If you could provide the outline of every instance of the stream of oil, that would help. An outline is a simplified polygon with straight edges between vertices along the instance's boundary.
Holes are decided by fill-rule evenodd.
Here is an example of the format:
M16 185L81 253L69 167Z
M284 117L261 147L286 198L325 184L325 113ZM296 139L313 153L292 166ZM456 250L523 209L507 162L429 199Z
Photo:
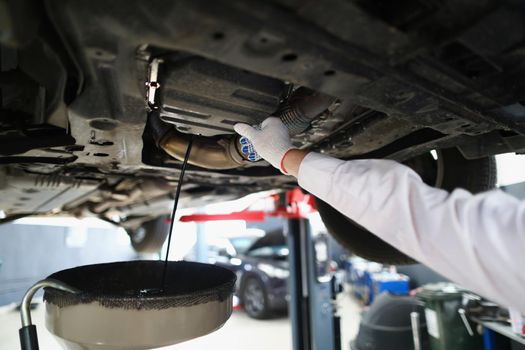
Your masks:
M148 295L155 294L159 294L164 292L166 285L168 262L168 260L171 242L173 227L175 222L176 214L178 203L186 169L191 151L193 142L193 139L190 137L182 166L181 168L174 200L168 236L167 249L164 264L161 284L159 289L149 289L141 291L141 295L148 294Z

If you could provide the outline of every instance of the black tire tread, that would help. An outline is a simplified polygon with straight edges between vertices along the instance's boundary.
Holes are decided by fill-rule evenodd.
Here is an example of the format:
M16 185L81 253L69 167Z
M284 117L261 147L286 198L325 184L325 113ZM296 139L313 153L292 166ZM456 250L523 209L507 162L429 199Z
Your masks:
M259 320L269 319L272 317L272 313L269 307L268 302L268 298L265 286L264 285L258 278L254 276L249 276L251 277L247 277L243 284L242 294L242 298L243 304L245 299L244 295L246 287L250 281L254 281L260 285L263 291L265 300L265 308L261 313L257 314L249 313L249 312L245 310L247 314L251 317L255 319L261 319Z
M403 265L416 263L415 260L404 254L364 228L352 220L344 216L328 204L316 197L316 204L319 212L328 231L336 241L348 250L355 254L368 260L393 265ZM343 227L347 229L340 229Z
M142 240L137 242L133 240L133 235L136 232L127 232L130 236L132 246L136 252L141 253L155 253L159 251L162 247L168 235L169 227L169 223L166 222L166 216L162 216L145 222L140 226L145 230L145 236Z

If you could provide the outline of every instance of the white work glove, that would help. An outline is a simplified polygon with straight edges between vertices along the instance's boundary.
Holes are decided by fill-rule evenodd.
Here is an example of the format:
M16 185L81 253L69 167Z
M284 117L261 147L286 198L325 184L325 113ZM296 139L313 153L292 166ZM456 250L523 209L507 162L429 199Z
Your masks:
M234 125L234 130L242 136L244 136L250 140L258 154L276 168L285 174L287 174L285 169L283 168L282 161L286 154L294 147L291 142L288 128L284 125L280 119L276 117L269 117L262 122L259 128L253 127L247 124L239 123Z

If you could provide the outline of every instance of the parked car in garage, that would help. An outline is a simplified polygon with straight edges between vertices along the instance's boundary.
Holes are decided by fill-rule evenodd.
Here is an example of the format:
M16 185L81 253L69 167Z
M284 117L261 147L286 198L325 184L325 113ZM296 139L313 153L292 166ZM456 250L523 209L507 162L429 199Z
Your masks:
M190 137L194 142L180 204L190 206L241 197L254 192L273 189L286 190L298 184L263 161L251 158L232 128L238 121L255 125L273 113L289 126L295 146L344 159L388 158L409 164L427 183L449 190L460 186L476 193L495 186L495 154L525 151L525 11L517 1L396 1L374 0L323 1L153 0L145 6L142 0L19 0L0 2L2 18L0 41L0 221L5 222L29 215L53 215L96 216L125 228L139 249L159 249L167 232L154 229L168 212ZM319 210L330 232L353 253L384 263L406 262L410 259L319 200Z
M273 231L260 238L246 237L236 237L226 240L231 241L243 241L252 240L252 244L246 249L238 253L234 250L229 249L227 244L217 244L220 248L216 249L216 245L210 247L211 261L220 266L225 267L235 272L238 277L236 289L236 293L247 314L251 317L259 319L269 318L277 312L281 312L287 309L287 298L288 294L287 281L289 275L288 250L285 237L282 231ZM215 258L215 250L219 256Z
M221 265L222 264L230 266L238 266L237 260L230 261L232 258L246 253L246 252L257 239L264 235L264 230L261 235L243 235L225 238L216 238L208 241L208 262Z

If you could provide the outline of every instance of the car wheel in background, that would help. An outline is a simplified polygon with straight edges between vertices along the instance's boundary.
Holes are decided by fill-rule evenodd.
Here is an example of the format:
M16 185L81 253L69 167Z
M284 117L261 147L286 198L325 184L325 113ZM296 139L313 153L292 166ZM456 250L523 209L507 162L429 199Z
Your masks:
M457 149L453 148L435 152L436 160L430 152L408 160L405 164L415 170L427 184L450 191L456 188L463 188L474 193L481 192L493 188L496 183L496 164L494 156L471 160L465 159ZM380 263L398 265L415 263L415 261L342 214L320 199L316 199L317 208L328 230L336 240L351 252L366 259Z
M265 319L270 317L270 311L268 305L268 298L264 286L260 280L254 277L248 277L246 280L242 289L242 294L241 296L244 308L247 314L251 317L257 319Z
M127 231L130 237L132 245L136 252L143 253L154 253L159 252L163 245L169 232L169 227L170 225L168 216L162 216L145 222L137 229L132 231L130 230Z

